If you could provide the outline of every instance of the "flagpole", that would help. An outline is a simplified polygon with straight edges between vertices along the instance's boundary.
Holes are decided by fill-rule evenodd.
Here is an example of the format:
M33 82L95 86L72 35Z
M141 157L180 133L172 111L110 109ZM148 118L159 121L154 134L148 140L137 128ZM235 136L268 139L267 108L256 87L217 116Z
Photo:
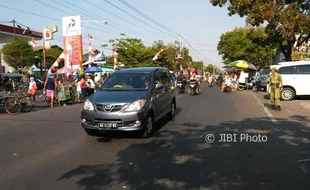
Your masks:
M46 54L45 43L44 36L42 40L43 42L43 62L45 74L47 74L46 65Z

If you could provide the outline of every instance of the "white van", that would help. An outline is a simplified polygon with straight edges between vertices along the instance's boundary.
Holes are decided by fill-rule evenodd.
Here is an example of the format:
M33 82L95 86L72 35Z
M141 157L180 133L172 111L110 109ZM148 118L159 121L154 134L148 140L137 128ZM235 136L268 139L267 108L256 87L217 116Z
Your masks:
M281 99L286 101L291 100L293 100L295 96L304 95L310 95L310 61L292 61L290 62L283 62L278 64L280 65L273 65L270 67L274 66L278 68L278 73L281 74L283 81L283 90L281 94Z

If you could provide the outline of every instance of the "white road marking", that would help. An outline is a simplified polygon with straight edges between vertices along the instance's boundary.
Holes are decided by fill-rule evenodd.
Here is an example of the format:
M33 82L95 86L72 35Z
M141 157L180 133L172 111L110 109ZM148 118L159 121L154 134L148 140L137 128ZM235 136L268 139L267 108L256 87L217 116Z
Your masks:
M265 112L270 119L273 123L277 123L277 121L268 109L264 106L263 107L263 108ZM251 93L254 98L255 96L255 98L259 104L263 103L258 99L258 97L253 94L255 93Z
M176 96L176 98L177 99L183 96L184 95L180 95Z

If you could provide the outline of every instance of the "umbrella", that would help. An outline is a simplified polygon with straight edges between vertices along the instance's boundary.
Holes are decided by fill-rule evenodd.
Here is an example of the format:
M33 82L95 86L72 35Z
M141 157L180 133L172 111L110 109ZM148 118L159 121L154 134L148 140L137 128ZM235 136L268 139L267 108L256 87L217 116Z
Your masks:
M102 69L98 67L90 67L86 69L85 72L85 73L89 73L102 72Z
M72 74L73 72L74 71L66 67L64 67L62 68L58 70L57 69L57 74L68 74L66 73Z
M237 60L239 61L235 61L229 64L229 66L234 67L240 68L253 70L257 70L257 68L252 64L246 61L242 60Z

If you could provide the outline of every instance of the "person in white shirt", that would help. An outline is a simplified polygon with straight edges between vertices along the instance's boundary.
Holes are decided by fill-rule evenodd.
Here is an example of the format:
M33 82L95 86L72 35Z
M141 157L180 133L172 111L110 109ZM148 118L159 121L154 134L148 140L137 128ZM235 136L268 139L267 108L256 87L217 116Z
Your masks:
M94 92L96 87L95 83L91 77L92 76L88 75L87 78L86 82L88 87L88 96L92 95Z
M80 100L82 92L80 84L81 84L80 81L81 78L79 78L75 81L76 83L76 88L78 98L77 96L78 102L82 101L81 100L81 98Z
M232 82L230 77L227 72L224 78L224 80L222 84L221 92L224 92L225 86L230 86L232 89Z

